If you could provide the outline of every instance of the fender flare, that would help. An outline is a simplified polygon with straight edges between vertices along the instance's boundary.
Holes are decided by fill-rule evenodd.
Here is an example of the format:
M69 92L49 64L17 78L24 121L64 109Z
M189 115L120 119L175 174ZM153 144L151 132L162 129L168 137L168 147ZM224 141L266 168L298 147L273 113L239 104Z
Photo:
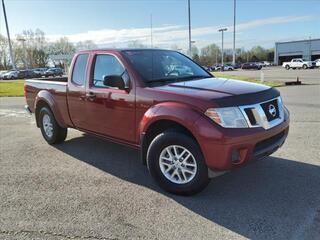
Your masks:
M174 122L180 125L189 131L198 143L198 138L195 126L194 125L197 120L201 117L200 113L191 107L189 105L175 102L164 102L166 103L161 103L154 106L147 111L146 111L139 124L137 136L141 138L137 140L140 144L140 153L142 163L145 164L146 159L146 155L148 144L147 138L146 137L146 133L152 124L164 120Z
M161 103L154 106L147 111L145 113L143 117L140 122L138 129L138 136L146 132L149 127L155 122L163 120L167 120L175 122L181 125L190 131L196 138L196 134L194 124L201 116L201 114L188 105L186 104L174 102L164 102L166 103Z
M35 113L41 109L37 109L37 107L40 102L44 102L47 106L48 105L53 114L55 118L55 119L60 127L66 128L67 126L64 122L62 116L52 95L49 91L45 90L40 90L42 91L39 91L35 99L34 105ZM36 114L36 122L38 127L39 127L38 117Z

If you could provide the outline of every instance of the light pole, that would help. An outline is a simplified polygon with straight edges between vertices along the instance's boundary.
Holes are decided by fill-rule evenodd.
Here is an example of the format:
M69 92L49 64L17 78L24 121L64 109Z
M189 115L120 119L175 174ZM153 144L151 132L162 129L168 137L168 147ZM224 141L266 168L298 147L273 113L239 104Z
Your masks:
M8 42L9 46L9 52L12 65L12 67L15 71L16 69L16 68L14 56L12 51L12 47L11 42L9 30L7 19L5 7L4 0L2 0L2 4L4 16L5 22L7 33Z
M192 47L191 34L191 13L190 4L190 0L188 0L188 14L189 30L189 56L191 56Z
M236 55L235 52L235 41L236 35L235 37L236 33L236 0L234 0L234 17L233 21L234 19L233 23L234 27L233 25L233 65L235 65L236 56L234 55Z
M222 43L221 52L222 50L221 56L222 54L221 59L221 66L222 64L221 69L223 72L224 68L223 70L224 61L223 63L224 59L224 50L223 46L224 42L224 31L226 31L229 29L225 28L220 28L222 29L217 30L222 33Z

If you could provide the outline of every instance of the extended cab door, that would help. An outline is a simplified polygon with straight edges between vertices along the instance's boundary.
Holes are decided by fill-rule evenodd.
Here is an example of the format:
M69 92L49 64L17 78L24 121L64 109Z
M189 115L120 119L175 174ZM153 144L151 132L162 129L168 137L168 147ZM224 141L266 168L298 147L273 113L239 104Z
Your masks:
M80 54L76 56L74 61L72 65L72 71L69 77L67 97L68 107L71 120L75 127L85 129L88 123L87 122L86 115L82 113L84 113L86 106L86 84L89 54L85 53L84 54Z
M86 115L90 120L90 125L88 125L88 130L114 138L131 142L135 142L135 93L133 83L130 83L130 77L124 66L117 56L110 54L98 54L94 56L89 82L86 93L88 97L86 104ZM104 76L110 76L113 75L122 76L123 79L128 82L130 87L124 90L104 85Z

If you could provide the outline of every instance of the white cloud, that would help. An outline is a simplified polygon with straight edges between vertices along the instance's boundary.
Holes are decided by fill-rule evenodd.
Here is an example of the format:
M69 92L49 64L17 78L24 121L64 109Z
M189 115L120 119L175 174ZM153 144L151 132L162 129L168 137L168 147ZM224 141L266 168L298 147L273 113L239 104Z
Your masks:
M54 41L64 36L68 38L72 42L91 40L95 42L96 44L104 46L110 46L121 47L125 46L132 41L138 41L147 45L150 43L150 27L145 28L112 29L103 29L99 30L67 35L48 35L49 41ZM153 41L155 46L164 47L169 47L173 44L177 44L181 47L186 48L187 44L188 34L187 27L178 25L168 25L170 26L153 27ZM274 25L295 22L307 21L313 19L313 16L282 16L278 17L274 17L262 19L258 19L242 23L236 25L237 32L239 32L267 25ZM192 36L194 40L197 40L197 46L201 47L213 41L213 35L218 35L218 29L222 26L205 26L207 27L192 28ZM231 24L230 26L226 26L231 32L233 28Z

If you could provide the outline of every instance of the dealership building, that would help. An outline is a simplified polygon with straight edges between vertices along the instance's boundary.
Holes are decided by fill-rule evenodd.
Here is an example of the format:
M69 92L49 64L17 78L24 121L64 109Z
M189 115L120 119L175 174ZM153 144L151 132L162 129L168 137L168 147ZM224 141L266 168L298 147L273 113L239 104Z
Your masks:
M276 42L275 45L275 50L274 61L276 65L280 65L283 63L281 62L290 61L294 58L302 58L306 60L310 60L312 61L318 59L320 59L320 39L311 39L307 40L294 41L286 42Z

